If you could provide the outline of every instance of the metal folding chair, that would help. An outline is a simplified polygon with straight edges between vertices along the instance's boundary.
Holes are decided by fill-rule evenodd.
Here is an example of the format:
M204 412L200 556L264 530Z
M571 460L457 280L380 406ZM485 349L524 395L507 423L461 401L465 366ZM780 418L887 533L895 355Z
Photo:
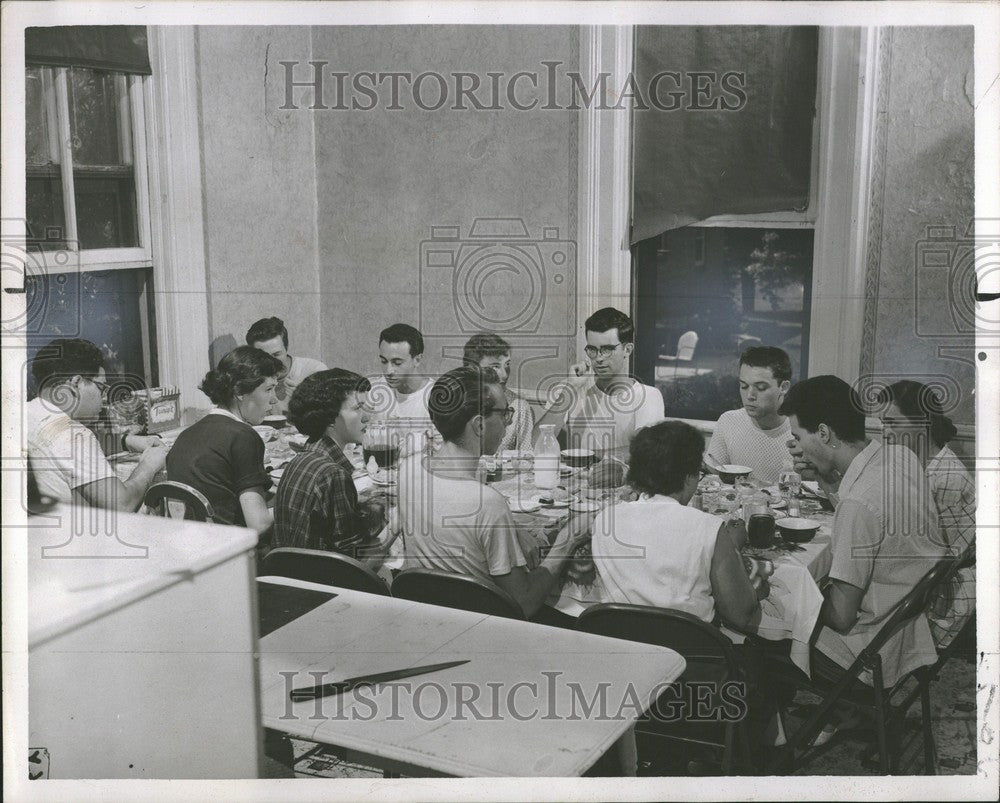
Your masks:
M511 596L497 585L474 577L429 568L411 568L400 572L393 580L392 595L398 598L489 615L521 620L526 618L520 604Z
M302 548L282 547L270 550L261 561L258 576L278 576L345 589L389 596L388 586L372 569L351 557L340 553Z

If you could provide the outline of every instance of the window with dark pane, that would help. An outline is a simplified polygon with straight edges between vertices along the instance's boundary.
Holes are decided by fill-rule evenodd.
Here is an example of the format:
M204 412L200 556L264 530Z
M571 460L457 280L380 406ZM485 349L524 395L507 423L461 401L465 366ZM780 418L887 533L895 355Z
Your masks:
M135 183L131 129L131 115L126 75L73 67L69 72L68 86L70 127L78 237L82 250L138 246L136 212Z
M32 243L46 250L61 248L65 246L65 228L58 142L56 138L55 101L51 69L29 66L26 70L26 94L25 115L26 137L26 216L27 234Z
M156 331L152 300L152 271L148 269L120 269L114 270L51 274L25 278L27 308L34 311L37 321L28 350L28 364L40 347L55 338L84 338L96 344L104 354L109 383L127 382L132 387L153 386L157 383L155 341L151 333ZM29 396L34 395L33 383L29 375Z
M662 390L668 416L715 421L723 411L739 408L738 363L740 353L750 345L776 345L789 353L795 381L807 375L812 276L813 229L800 229L685 227L645 240L635 246L637 339L635 369L638 376ZM698 338L691 359L676 359L681 336L694 331Z

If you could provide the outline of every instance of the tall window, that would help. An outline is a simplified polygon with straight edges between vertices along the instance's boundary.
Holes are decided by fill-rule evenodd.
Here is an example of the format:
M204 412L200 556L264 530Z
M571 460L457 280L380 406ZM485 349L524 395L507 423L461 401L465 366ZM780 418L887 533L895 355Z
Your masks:
M637 327L635 373L662 391L668 416L713 421L724 411L739 408L738 363L742 350L755 344L782 347L790 356L794 382L809 376L814 264L823 269L819 261L818 210L830 177L821 169L820 142L832 126L828 67L823 65L831 59L829 33L820 33L814 125L811 131L798 131L798 146L811 155L809 200L804 209L781 212L717 216L640 241L633 246L633 299Z
M157 384L154 307L152 303L153 271L150 241L143 91L145 76L80 67L28 66L26 70L26 197L28 248L37 249L40 274L25 276L29 309L41 309L40 326L29 345L29 361L38 347L54 337L79 337L92 340L104 351L109 374L134 384Z

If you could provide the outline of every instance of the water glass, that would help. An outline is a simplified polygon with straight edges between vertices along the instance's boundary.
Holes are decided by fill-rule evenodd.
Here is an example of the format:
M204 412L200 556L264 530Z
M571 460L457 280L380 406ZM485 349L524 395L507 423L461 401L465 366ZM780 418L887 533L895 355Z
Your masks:
M754 513L749 518L747 531L749 543L751 547L760 548L770 547L773 543L775 531L775 520L773 516L765 513Z
M784 470L779 474L778 483L778 488L783 498L787 499L792 496L798 496L801 489L801 475L793 470Z

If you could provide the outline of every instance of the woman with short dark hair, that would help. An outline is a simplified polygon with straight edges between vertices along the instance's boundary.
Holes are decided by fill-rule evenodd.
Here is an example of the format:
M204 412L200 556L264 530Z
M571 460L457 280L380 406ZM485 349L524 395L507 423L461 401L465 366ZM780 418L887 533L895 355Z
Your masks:
M361 442L370 415L363 404L371 385L367 379L350 371L335 368L318 372L306 377L293 393L289 401L288 418L309 439L304 450L285 468L276 496L273 546L317 549L343 553L358 559L367 558L374 568L382 563L393 535L391 531L384 532L384 540L379 538L386 523L384 507L371 500L360 500L352 478L354 468L343 452L347 444Z
M975 544L976 506L975 484L969 472L948 444L958 431L944 411L941 402L931 387L912 380L902 380L882 389L877 396L882 405L883 438L886 442L906 445L914 451L924 467L939 516L939 523L951 554L957 556ZM942 648L953 640L975 609L975 570L967 567L957 574L948 599L940 606L935 606L928 618L935 641Z
M705 445L703 436L690 425L677 421L666 421L638 430L631 441L628 482L641 495L637 501L621 502L602 511L594 525L592 545L594 561L612 601L674 609L686 612L710 623L717 612L724 621L743 631L755 627L761 618L758 599L737 548L746 536L740 525L728 525L716 517L687 505L697 488Z
M206 416L179 435L167 459L168 478L192 486L206 496L213 506L218 521L252 528L261 534L272 526L272 515L266 505L266 493L272 484L264 466L264 442L251 426L260 424L275 400L274 389L283 363L258 349L243 345L228 353L215 369L207 373L200 387L215 405Z

